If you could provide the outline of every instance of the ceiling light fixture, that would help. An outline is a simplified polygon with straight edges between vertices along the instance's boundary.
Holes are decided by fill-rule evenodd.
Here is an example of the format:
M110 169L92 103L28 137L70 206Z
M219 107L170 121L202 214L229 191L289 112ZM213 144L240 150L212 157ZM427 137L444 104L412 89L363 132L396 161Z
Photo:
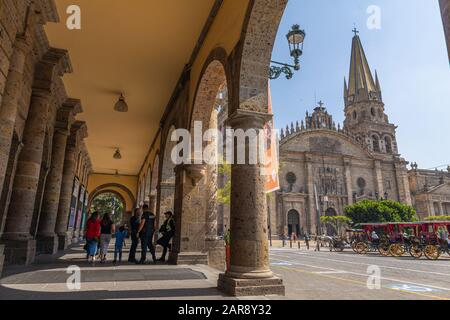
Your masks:
M118 112L128 112L128 104L126 103L124 95L121 92L121 94L118 101L117 102L114 107L114 110Z
M114 159L118 160L122 159L122 155L121 154L120 149L117 149L113 157L114 157Z

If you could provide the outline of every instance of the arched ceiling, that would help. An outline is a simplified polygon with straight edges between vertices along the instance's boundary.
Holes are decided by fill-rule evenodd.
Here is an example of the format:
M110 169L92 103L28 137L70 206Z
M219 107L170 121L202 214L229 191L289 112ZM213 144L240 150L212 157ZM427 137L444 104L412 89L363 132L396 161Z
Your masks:
M87 121L89 136L86 141L95 172L111 174L118 170L123 174L137 175L151 143L159 127L159 123L184 66L188 62L214 4L215 0L135 0L131 1L117 0L56 0L61 23L49 23L46 27L51 46L69 50L74 72L63 77L68 95L82 100L84 111L78 119ZM69 5L78 5L81 9L82 30L69 30L66 26L67 15L66 11ZM120 92L124 92L130 111L124 114L114 112L113 108ZM114 160L113 155L116 147L121 149L123 160Z

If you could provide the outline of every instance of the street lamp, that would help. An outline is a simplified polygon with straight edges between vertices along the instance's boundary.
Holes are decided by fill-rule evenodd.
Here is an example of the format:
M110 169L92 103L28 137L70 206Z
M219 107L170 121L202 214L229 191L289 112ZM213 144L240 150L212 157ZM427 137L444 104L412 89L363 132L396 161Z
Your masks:
M294 72L300 70L300 60L299 60L303 53L303 46L306 35L305 31L300 29L300 25L295 24L286 36L289 46L290 54L294 59L294 65L290 65L288 64L275 61L271 61L271 63L276 65L270 67L270 73L269 78L272 80L276 79L280 77L283 72L287 80L292 79Z

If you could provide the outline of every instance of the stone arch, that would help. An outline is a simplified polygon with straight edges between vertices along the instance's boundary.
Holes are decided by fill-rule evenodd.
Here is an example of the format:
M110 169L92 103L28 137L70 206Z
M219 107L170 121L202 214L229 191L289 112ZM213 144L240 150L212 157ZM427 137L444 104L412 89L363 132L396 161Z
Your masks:
M250 129L263 130L266 123L273 118L269 113L269 77L270 63L275 40L280 22L287 4L287 0L250 0L240 42L231 55L232 61L233 80L230 86L229 116L228 123L233 129ZM259 285L264 287L265 280L275 276L270 269L269 257L268 230L267 199L265 192L266 177L261 174L261 164L252 165L248 164L233 164L231 170L231 199L230 210L231 214L230 223L232 237L230 267L226 274L219 279L219 288L227 292L235 292L237 285L231 285L229 279L259 279ZM267 288L268 291L274 291L274 288ZM246 150L249 143L246 141Z
M372 134L371 137L372 144L372 148L374 152L381 152L380 137L376 134Z
M224 134L217 131L223 124L228 115L228 104L230 76L230 71L228 67L226 51L222 48L215 48L210 54L204 65L194 99L194 103L190 117L189 125L192 133L196 124L201 123L203 136L207 130L215 130L221 137L216 135L207 137L203 142L201 151L208 150L207 159L203 158L204 154L193 154L194 159L202 158L204 166L204 175L202 181L194 192L198 193L199 197L203 198L204 206L198 206L202 211L201 215L202 224L191 224L192 218L184 216L181 228L192 230L202 234L199 243L203 241L204 250L209 254L209 265L222 269L225 261L225 253L218 240L218 214L220 206L222 232L223 234L223 221L227 219L224 216L229 214L224 207L219 205L218 201L219 181L227 179L224 175L219 174L220 141ZM181 229L177 237L181 237L185 233ZM192 213L183 210L184 215Z
M386 153L391 154L393 153L393 151L392 138L390 136L386 135L385 135L383 139L384 141L386 152Z
M114 194L122 203L124 207L124 212L122 212L122 222L125 223L131 218L131 210L126 210L130 208L127 207L127 202L123 194L113 188L110 189L106 189L102 190L99 192L89 200L89 205L88 210L90 210L90 207L95 198L103 194Z
M150 182L148 194L149 196L149 202L150 210L156 214L157 212L157 201L159 186L159 159L160 155L158 150L156 153L155 157L149 169L150 177ZM157 220L157 224L159 224L159 220Z
M240 88L233 88L233 98L237 98L238 103L233 107L249 111L268 113L268 79L271 57L279 25L286 7L288 0L280 0L276 1L266 0L251 0L249 4L247 15L244 25L240 43L241 44L240 59L237 63L239 82L235 84ZM237 110L230 108L230 114Z
M92 203L92 200L97 196L102 193L105 193L105 190L114 191L115 193L119 193L124 200L124 202L126 206L126 211L132 211L136 206L136 199L133 194L131 190L130 190L125 186L121 184L113 183L107 183L109 184L104 184L99 186L90 193L88 201L88 207L90 207Z
M159 163L161 164L159 167L159 190L157 204L157 220L160 225L163 222L161 218L161 214L167 211L174 211L175 186L175 182L176 178L175 170L176 164L172 161L171 154L173 149L177 144L177 142L171 140L172 133L176 130L175 125L171 125L168 129L164 139L162 141L162 146L161 150Z

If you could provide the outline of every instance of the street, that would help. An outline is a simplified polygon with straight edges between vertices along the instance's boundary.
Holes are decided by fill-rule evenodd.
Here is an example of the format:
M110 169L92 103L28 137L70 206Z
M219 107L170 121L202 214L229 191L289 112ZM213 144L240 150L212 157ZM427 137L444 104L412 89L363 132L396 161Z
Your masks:
M401 258L383 257L378 254L359 255L348 249L342 253L329 252L328 248L322 248L321 252L316 252L312 249L308 251L303 247L302 249L278 248L271 248L271 268L277 274L281 275L286 286L286 299L300 299L321 300L325 299L338 300L429 300L450 300L450 257L445 255L435 262L424 259L416 260L406 255ZM374 271L380 270L380 282L381 286L377 289L369 289L367 283ZM372 277L368 284L376 284Z

